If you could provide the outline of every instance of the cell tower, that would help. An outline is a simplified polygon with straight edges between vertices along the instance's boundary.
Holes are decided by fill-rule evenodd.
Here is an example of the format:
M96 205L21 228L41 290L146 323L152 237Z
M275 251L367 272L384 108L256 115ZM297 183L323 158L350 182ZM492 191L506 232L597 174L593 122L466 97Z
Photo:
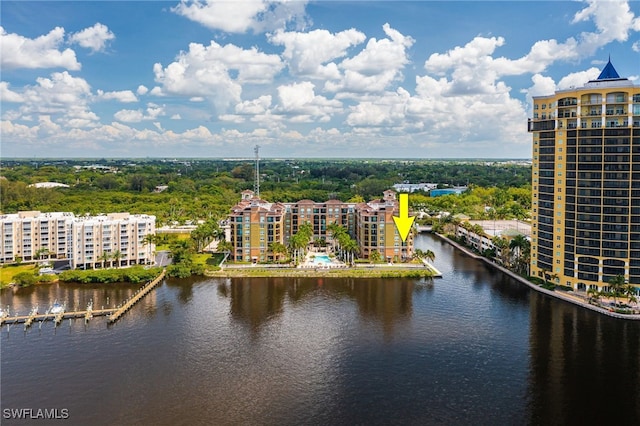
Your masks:
M255 157L255 174L254 191L255 195L259 200L260 196L260 181L259 162L260 158L259 157L259 145L256 145L254 149Z

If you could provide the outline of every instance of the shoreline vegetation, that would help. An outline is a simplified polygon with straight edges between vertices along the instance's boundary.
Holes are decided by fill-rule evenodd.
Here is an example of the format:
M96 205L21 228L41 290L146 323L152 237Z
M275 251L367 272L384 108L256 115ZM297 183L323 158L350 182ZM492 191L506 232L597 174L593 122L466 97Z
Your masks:
M226 267L216 271L210 270L205 271L205 276L210 277L234 278L239 277L313 277L323 278L327 277L344 278L433 278L439 276L434 270L428 267L420 268L408 268L389 266L385 266L325 269L321 268L265 268L257 265L244 268L236 268Z

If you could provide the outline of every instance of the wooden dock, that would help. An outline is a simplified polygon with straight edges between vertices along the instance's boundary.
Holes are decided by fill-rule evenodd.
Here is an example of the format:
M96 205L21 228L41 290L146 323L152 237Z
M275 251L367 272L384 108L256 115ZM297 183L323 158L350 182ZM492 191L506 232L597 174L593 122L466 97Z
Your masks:
M150 291L164 278L166 271L164 268L160 275L141 289L139 290L131 297L120 307L110 314L108 320L109 323L114 323L126 312L140 300Z
M113 308L111 309L106 309L86 311L75 311L63 312L55 315L50 313L40 314L32 315L34 314L27 315L7 317L2 318L2 324L28 323L27 322L30 318L31 320L30 324L37 321L52 320L59 319L58 323L65 319L86 318L87 313L90 312L92 316L106 316L116 311L118 309Z
M80 311L64 311L54 314L49 312L42 314L38 314L36 308L27 315L8 316L8 311L4 311L0 318L0 326L6 324L10 326L14 324L21 323L25 324L25 330L31 326L34 322L53 321L56 326L66 319L73 319L84 318L86 324L92 317L103 316L107 316L109 324L115 323L119 318L147 294L164 278L166 270L163 270L160 275L137 291L119 307L104 309L93 309L93 302L89 303L86 310Z

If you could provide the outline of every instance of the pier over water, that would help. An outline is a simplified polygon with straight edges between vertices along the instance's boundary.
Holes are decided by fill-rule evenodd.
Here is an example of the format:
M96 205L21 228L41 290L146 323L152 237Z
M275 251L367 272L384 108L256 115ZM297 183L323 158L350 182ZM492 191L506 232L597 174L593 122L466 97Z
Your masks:
M55 313L48 311L41 314L37 312L37 307L33 308L28 315L16 315L12 316L5 310L0 318L0 326L6 324L10 325L22 323L25 325L25 330L35 322L53 321L56 326L66 319L74 319L83 318L87 322L94 317L107 316L108 324L113 324L125 313L130 309L162 281L167 271L163 269L159 276L146 284L121 304L114 308L93 309L93 302L89 302L85 310L66 311L63 309Z

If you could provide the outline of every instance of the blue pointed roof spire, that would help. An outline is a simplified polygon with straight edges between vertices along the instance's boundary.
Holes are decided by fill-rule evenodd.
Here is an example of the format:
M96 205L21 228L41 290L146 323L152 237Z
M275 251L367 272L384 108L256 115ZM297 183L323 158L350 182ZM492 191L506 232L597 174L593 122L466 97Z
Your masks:
M609 59L607 64L605 66L597 79L598 80L616 79L620 79L619 75L613 66L610 59L610 55L609 54Z

